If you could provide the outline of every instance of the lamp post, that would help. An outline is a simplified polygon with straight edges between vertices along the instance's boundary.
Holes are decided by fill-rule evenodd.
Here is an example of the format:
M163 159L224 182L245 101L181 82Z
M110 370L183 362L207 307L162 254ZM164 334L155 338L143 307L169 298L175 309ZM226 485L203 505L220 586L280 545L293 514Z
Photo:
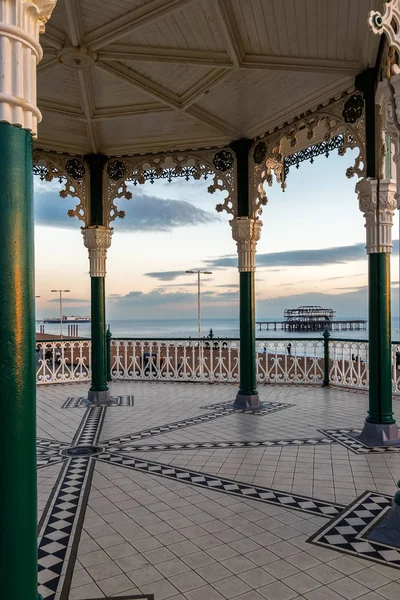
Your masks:
M197 269L190 269L192 270L187 270L186 273L191 274L197 273L198 279L198 336L200 339L201 335L201 315L200 294L200 275L203 274L212 274L212 272L208 271L204 271Z
M63 290L59 289L55 290L54 289L50 291L52 292L59 293L60 316L60 338L64 337L63 336L62 329L63 318L62 303L62 294L70 292L70 290Z

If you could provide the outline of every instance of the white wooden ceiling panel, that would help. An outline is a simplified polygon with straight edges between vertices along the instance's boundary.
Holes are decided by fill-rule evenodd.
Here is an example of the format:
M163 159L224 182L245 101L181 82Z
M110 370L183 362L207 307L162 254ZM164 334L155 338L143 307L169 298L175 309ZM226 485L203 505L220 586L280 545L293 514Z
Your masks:
M110 1L100 0L85 0L80 2L80 7L82 18L83 28L86 34L102 26L111 22L117 18L128 13L136 8L145 5L148 0L114 0Z
M315 105L322 101L322 96L317 100L318 90L346 89L353 80L335 75L331 75L311 73L283 73L276 71L265 71L264 73L239 71L233 72L229 79L218 85L207 95L202 97L196 104L220 118L224 118L228 123L235 123L243 135L258 128L258 134L262 134L263 130L282 122L301 111L299 107L304 105L304 101L311 96L316 94ZM225 100L229 97L229 103ZM250 88L252 93L248 94Z
M46 147L69 151L118 152L125 151L140 152L215 145L228 142L243 136L253 137L353 86L355 75L376 61L379 39L369 32L367 22L370 9L382 10L383 0L107 0L59 0L42 40L45 57L38 70L38 99L44 118L40 133ZM70 46L69 35L74 41L76 48Z
M141 90L121 80L113 75L95 68L91 72L94 99L96 108L105 108L119 106L132 106L154 102L153 98Z
M187 6L172 12L154 23L148 24L121 38L120 43L132 43L136 45L146 45L179 48L204 49L220 51L225 49L223 35L211 0L198 0Z
M80 107L80 101L76 81L76 72L59 63L56 67L44 72L38 72L37 80L38 92L38 98L61 103L74 107Z
M63 116L56 119L54 117L54 113L42 109L42 121L38 127L38 139L36 145L48 149L48 148L60 151L75 153L87 153L91 151L85 123L72 118L68 118Z
M143 151L157 152L163 145L163 149L184 148L187 143L190 148L190 142L196 140L196 148L211 139L228 141L227 136L221 138L221 133L181 113L172 111L167 115L160 115L154 114L129 117L121 119L116 119L111 122L104 122L98 123L98 130L102 141L101 151L107 153L122 151L132 153Z
M202 67L187 65L155 63L137 62L126 62L127 66L143 75L151 81L157 84L179 96L181 96L187 92L192 88L196 87L200 82L209 75L212 70L208 67Z

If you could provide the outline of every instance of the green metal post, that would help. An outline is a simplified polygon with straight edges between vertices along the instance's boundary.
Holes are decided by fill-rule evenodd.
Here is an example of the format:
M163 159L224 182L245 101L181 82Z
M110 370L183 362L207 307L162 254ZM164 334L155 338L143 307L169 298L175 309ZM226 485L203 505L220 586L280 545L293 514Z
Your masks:
M33 203L32 146L30 133L24 129L0 122L1 234L0 259L0 365L1 369L0 388L0 454L1 458L0 479L0 575L1 597L14 600L37 600L37 531L36 447L35 329Z
M105 344L106 336L105 313L105 277L91 277L91 328L92 350L92 383L90 391L95 392L104 391L108 391L106 372L106 359Z
M258 401L256 359L255 306L255 276L254 271L240 272L240 289L239 293L240 299L240 383L235 405L239 407L246 407L249 403L255 407ZM249 187L249 151L252 145L252 141L248 139L240 139L230 145L236 155L237 171L237 217L250 217Z
M108 382L112 380L111 371L111 342L112 336L109 326L106 332L106 378L107 382Z
M369 406L367 422L377 424L392 424L396 422L393 417L392 400L391 353L391 320L390 297L390 255L386 253L369 254Z
M324 372L323 387L329 387L330 383L330 367L329 346L329 342L330 334L328 330L324 330L326 331L323 333L324 343Z

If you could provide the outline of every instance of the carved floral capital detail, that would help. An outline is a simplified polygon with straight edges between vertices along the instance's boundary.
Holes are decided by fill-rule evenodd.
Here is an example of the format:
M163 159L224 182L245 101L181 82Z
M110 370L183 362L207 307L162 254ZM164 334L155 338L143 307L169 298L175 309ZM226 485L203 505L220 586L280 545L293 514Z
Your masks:
M108 248L111 246L111 239L113 232L112 228L101 226L90 226L82 229L82 233L85 247L88 248L90 267L90 277L105 277L106 273L106 257Z
M359 181L356 186L356 190L359 200L359 207L365 216L366 238L366 248L368 254L375 253L390 253L392 250L392 229L394 212L397 206L396 199L396 183L389 181L366 178ZM378 182L379 184L379 193L378 190Z
M237 242L238 258L238 268L239 272L248 272L255 271L256 246L261 236L261 232L262 222L258 219L246 217L238 217L229 221L232 229L232 238Z

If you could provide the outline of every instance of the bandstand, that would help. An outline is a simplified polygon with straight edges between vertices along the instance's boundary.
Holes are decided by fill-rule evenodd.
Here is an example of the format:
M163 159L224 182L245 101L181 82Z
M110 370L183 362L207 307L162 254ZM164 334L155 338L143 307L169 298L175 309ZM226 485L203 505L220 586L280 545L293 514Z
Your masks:
M133 197L127 183L139 186L148 181L209 178L208 193L220 191L225 195L215 210L228 214L233 239L237 245L240 286L240 382L235 401L235 409L260 408L256 377L255 308L256 245L262 234L268 236L267 187L290 185L290 167L320 154L357 149L356 160L348 163L346 175L354 179L360 209L365 219L369 275L369 407L360 440L366 444L395 444L400 438L392 407L390 305L390 261L393 215L398 206L400 171L400 1L356 0L281 1L265 0L126 0L106 3L102 0L0 0L0 156L2 219L0 255L1 289L0 399L1 489L0 582L2 597L15 600L37 599L34 261L33 232L33 173L47 182L57 178L64 186L59 195L72 198L68 216L81 221L83 242L88 251L91 277L92 379L88 397L95 406L108 406L110 395L106 369L106 256L112 242L114 220L124 216L114 201ZM44 597L67 600L57 589Z

